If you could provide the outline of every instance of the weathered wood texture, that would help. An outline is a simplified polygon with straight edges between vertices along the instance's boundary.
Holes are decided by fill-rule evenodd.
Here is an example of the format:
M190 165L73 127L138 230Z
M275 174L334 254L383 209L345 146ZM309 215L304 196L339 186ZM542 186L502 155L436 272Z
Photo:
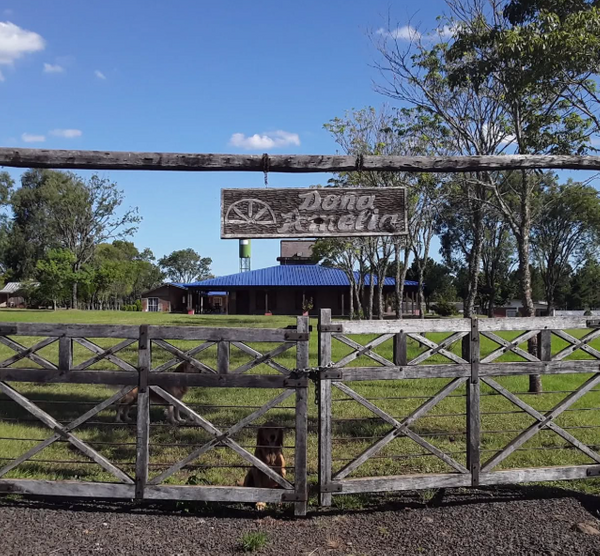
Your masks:
M319 380L317 385L318 391L319 447L319 472L318 476L319 490L319 501L320 505L327 507L332 505L332 495L325 490L331 481L332 469L332 396L330 380ZM332 362L332 334L321 329L331 323L331 309L321 309L319 317L319 346L318 361L321 368L329 366Z
M430 157L418 156L413 157L395 156L292 155L197 154L193 153L58 150L0 147L0 166L23 168L42 168L109 170L227 171L301 173L324 172L374 171L453 172L544 168L549 169L600 170L600 157L591 156L509 155L485 156Z
M316 189L294 188L244 189L221 189L221 237L229 239L236 238L315 237L403 235L407 233L406 191L403 187L391 188L326 188Z
M295 492L302 500L295 503L295 515L300 516L306 515L308 502L308 387L306 388L296 388L296 395L295 436ZM309 366L309 340L297 343L296 366L297 369L307 369ZM297 332L308 333L310 329L309 321L309 317L297 317Z

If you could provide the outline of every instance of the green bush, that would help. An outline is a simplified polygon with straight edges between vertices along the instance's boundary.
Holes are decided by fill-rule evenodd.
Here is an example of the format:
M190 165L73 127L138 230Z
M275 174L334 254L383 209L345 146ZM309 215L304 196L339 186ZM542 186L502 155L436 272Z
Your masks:
M446 317L451 316L457 313L456 309L454 304L443 300L437 302L433 307L435 311L439 316Z
M241 536L240 541L241 548L243 552L253 552L257 551L261 549L266 545L268 541L268 537L266 533L261 531L257 531L255 532L250 532L246 533Z

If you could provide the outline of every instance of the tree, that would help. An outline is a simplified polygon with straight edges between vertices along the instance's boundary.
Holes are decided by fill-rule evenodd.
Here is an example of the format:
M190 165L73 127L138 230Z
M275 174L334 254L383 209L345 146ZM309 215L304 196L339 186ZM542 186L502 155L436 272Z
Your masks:
M22 187L11 196L13 215L8 262L17 278L26 278L33 275L38 260L44 259L50 249L67 249L74 255L73 270L75 274L91 260L98 245L111 239L126 237L134 233L140 220L136 208L119 212L124 199L123 192L117 189L117 185L95 175L87 180L71 173L48 170L29 170L22 175ZM77 280L73 282L72 307L77 308Z
M596 260L592 259L588 259L576 273L573 278L572 283L572 290L570 295L569 304L571 308L583 309L588 310L600 308L600 289L597 284L600 284L600 263Z
M166 256L159 259L158 263L160 267L171 280L178 283L190 283L194 281L199 281L207 279L211 277L210 265L212 264L212 259L207 257L203 258L197 252L190 248L181 250L177 250Z
M557 288L569 275L572 268L577 268L591 255L597 253L600 242L600 193L591 186L570 181L562 185L552 184L542 195L544 213L532 230L532 241L534 258L540 270L545 289L545 297L550 312L555 308Z
M52 303L54 311L58 304L63 302L69 299L72 284L76 278L73 268L75 260L75 255L67 249L53 249L48 252L48 256L44 259L37 262L36 269L36 276L39 286L37 296L44 300Z

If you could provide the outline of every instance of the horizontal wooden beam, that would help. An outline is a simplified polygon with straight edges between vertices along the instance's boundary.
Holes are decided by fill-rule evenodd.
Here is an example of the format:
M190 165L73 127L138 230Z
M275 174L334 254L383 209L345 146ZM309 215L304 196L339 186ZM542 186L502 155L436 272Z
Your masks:
M198 387L270 388L304 388L308 386L308 378L304 376L297 378L289 378L282 374L272 375L220 375L208 373L185 373L165 372L157 373L153 372L149 375L148 384L152 386L169 387L175 386ZM100 384L117 386L138 385L138 372L100 370L90 371L57 371L42 369L5 368L0 370L0 381L7 382L62 383L85 384Z
M448 488L465 487L471 485L471 478L470 474L449 473L447 474L421 474L398 476L387 476L371 478L348 479L341 481L335 481L332 485L332 492L341 494L345 494L369 492L383 492L396 491L419 490L431 488Z
M5 494L21 494L45 496L69 496L85 498L108 498L133 499L135 495L135 485L87 482L69 481L60 481L17 479L0 479L0 493Z
M480 474L480 485L499 485L534 482L583 479L593 477L600 475L600 465L579 465L577 466L567 466L540 468L518 469L503 470Z
M156 152L94 151L60 150L13 148L0 148L0 166L20 168L38 168L108 170L159 170L182 171L228 171L298 173L365 171L447 172L490 171L517 169L547 169L600 170L600 156L501 155L497 156L433 157L306 155L267 155L174 153Z

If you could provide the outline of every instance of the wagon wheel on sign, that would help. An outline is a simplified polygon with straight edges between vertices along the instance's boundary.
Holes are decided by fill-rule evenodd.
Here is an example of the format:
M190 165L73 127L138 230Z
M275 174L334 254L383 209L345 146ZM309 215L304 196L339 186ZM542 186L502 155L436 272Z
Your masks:
M225 219L227 223L232 224L243 224L241 225L256 224L263 225L276 224L276 218L270 206L263 201L256 199L242 199L232 204L227 211Z

